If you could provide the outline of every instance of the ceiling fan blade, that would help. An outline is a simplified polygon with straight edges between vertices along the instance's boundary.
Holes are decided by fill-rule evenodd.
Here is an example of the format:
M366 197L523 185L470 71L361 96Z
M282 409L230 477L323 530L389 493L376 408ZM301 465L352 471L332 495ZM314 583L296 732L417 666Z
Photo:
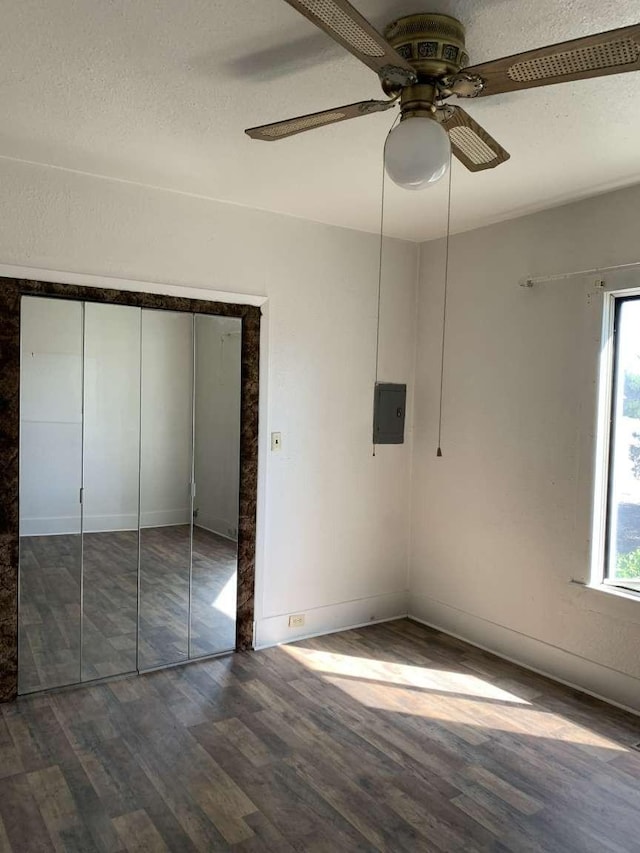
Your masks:
M510 154L498 143L462 108L447 106L438 112L436 116L449 135L453 153L460 162L470 171L475 172L496 167L510 158Z
M292 6L378 74L381 79L402 86L414 83L417 79L416 72L409 62L393 49L383 37L347 0L285 0Z
M397 99L383 101L373 100L359 102L274 123L248 129L244 132L252 138L267 141L274 141L306 131L330 124L366 115L371 113L384 111L396 105Z
M466 68L461 73L461 77L478 74L484 82L482 90L476 94L480 97L534 87L640 70L640 24L629 26L537 49ZM452 90L464 97L464 93L456 92L455 82Z

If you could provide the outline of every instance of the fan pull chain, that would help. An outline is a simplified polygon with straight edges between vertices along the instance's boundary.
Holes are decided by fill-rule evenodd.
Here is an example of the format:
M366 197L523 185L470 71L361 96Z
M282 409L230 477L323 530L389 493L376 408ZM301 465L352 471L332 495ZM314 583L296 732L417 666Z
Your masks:
M443 457L441 446L442 430L443 402L444 376L445 356L446 328L449 257L450 230L451 210L452 159L451 152L450 155L448 190L447 223L445 253L445 262L444 291L442 325L441 348L441 360L438 425L438 443L436 457Z
M380 319L381 293L382 274L383 244L385 197L385 148L383 145L382 168L381 191L380 239L379 246L379 267L377 301L376 351L375 360L375 382L377 385L379 372ZM399 112L394 119L387 135L393 130L400 117ZM372 443L372 456L376 456L375 447L376 449L375 440Z

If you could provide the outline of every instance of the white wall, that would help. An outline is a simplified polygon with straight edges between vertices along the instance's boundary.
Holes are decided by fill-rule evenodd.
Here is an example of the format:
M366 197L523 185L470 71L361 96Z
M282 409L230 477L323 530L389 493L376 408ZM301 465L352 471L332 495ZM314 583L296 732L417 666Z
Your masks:
M371 445L379 239L372 235L59 170L0 159L0 263L143 280L269 297L264 327L265 353L262 380L259 546L256 607L258 644L377 618L406 613L406 576L408 555L410 431L406 445L382 447L373 459ZM385 239L383 281L380 380L413 383L417 246ZM287 628L287 613L306 612L306 626L297 632ZM282 431L283 447L278 454L269 453L269 432Z
M598 365L603 297L591 276L521 288L520 278L639 261L638 224L640 186L453 237L451 241L443 419L442 458L436 458L444 250L443 240L421 246L415 415L410 612L432 624L624 704L640 709L640 603L569 583L571 579L589 581ZM613 287L624 278L610 275L606 280ZM634 277L640 287L640 269Z
M240 415L241 393L241 319L200 314L195 319L195 451L194 457L196 492L194 507L197 512L195 524L231 539L237 539L239 494Z

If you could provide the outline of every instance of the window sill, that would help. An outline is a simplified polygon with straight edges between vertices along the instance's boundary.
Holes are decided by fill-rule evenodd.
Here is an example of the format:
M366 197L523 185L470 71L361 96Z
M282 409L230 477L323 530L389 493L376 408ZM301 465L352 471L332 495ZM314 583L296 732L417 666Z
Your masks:
M598 592L603 592L607 594L612 595L634 601L640 602L640 590L636 592L629 589L625 589L609 584L585 584L585 589Z

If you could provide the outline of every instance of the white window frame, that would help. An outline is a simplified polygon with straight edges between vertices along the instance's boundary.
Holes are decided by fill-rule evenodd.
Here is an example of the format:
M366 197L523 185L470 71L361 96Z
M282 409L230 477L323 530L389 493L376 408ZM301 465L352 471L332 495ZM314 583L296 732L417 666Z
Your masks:
M617 302L622 299L633 297L640 297L640 287L634 286L604 292L601 346L598 388L598 401L596 431L596 449L594 490L591 569L589 586L594 588L640 601L640 582L631 581L634 587L637 582L638 589L612 581L606 577L607 561L607 536L611 446L613 421L612 412L614 385L615 352L616 344L614 330Z

